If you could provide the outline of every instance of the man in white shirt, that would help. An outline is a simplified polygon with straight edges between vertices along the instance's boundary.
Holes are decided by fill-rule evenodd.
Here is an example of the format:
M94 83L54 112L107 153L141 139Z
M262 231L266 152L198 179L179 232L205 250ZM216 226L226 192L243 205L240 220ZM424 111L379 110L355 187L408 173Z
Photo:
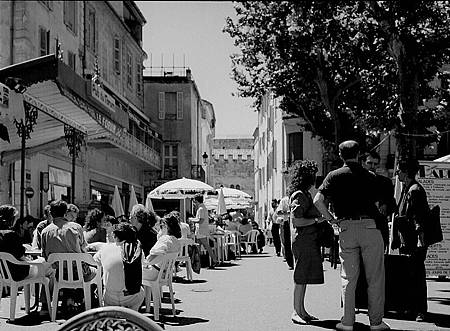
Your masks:
M206 207L203 203L203 194L197 194L194 198L194 203L197 209L196 216L195 218L191 219L193 222L198 223L198 227L196 235L198 241L208 252L212 260L212 264L211 267L214 268L218 263L216 255L209 243L209 236L210 232L209 227L209 219L208 212Z

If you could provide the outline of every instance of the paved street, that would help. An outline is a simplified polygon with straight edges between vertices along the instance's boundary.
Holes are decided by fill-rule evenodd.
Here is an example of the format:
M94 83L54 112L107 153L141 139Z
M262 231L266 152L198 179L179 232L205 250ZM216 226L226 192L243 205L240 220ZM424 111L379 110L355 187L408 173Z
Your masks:
M178 313L176 319L170 316L170 305L168 300L163 303L161 326L166 330L279 330L321 330L332 329L341 315L340 304L340 282L338 270L331 269L328 262L324 263L326 285L312 286L307 291L307 309L322 320L311 326L294 325L290 319L291 310L292 273L282 259L274 256L272 247L266 247L264 254L247 256L228 265L212 270L202 269L200 275L194 274L194 283L176 283L174 287ZM391 315L386 321L396 330L450 330L450 282L428 281L430 316L435 320L436 324L400 320ZM24 310L18 310L16 324L9 324L5 322L9 315L9 297L1 301L0 330L39 330L54 331L65 320L59 320L55 323L49 323L47 317L40 323L36 318L24 317ZM369 330L367 315L358 313L356 330ZM23 307L23 295L20 301Z

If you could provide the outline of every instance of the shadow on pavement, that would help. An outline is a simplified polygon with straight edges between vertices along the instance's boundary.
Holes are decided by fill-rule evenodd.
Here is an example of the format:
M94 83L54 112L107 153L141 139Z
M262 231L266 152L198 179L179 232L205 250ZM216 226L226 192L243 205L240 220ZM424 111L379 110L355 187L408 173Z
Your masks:
M336 324L340 322L339 320L321 320L319 321L313 321L309 324L311 325L326 329L336 330ZM370 326L357 322L354 325L354 331L368 331L370 330ZM397 330L395 329L390 329L393 330Z
M265 258L272 257L272 255L267 254L263 253L261 254L241 254L241 259L248 258Z
M435 313L427 313L426 317L426 321L429 322L434 323L437 325L435 326L449 328L450 326L450 315L447 315Z
M32 326L43 325L47 323L50 323L50 318L48 315L42 316L38 315L40 314L36 312L31 312L31 313L20 317L15 319L14 321L10 321L6 319L6 323L8 324L20 326ZM66 317L63 318L66 319Z
M209 322L209 320L201 318L194 317L178 316L174 317L173 318L171 309L161 309L160 312L160 321L156 322L164 329L164 325L177 326L184 326L201 323L205 323ZM181 311L177 310L177 314Z
M428 297L428 301L432 301L436 302L440 304L446 305L450 305L450 298L446 297L447 298L443 297Z
M204 279L193 279L192 281L188 280L185 278L177 277L176 279L174 276L173 281L174 282L180 284L192 284L205 283L208 281Z

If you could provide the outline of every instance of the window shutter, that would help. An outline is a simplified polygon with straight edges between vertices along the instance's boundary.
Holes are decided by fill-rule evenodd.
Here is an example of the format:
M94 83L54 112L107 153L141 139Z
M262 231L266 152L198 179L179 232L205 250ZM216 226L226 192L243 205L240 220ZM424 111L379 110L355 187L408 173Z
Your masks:
M158 110L159 110L158 114L158 118L162 120L165 119L165 92L159 92L159 106Z
M183 118L183 92L177 92L177 118L178 120L182 120Z
M47 42L46 41L46 31L42 28L40 28L40 56L47 55L43 52L45 52Z

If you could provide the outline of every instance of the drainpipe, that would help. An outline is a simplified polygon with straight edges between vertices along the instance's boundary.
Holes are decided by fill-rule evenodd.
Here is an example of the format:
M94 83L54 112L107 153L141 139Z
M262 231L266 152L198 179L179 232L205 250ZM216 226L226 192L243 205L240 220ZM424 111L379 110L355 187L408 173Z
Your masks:
M10 32L10 65L14 64L14 22L15 4L15 0L11 0L11 13Z

